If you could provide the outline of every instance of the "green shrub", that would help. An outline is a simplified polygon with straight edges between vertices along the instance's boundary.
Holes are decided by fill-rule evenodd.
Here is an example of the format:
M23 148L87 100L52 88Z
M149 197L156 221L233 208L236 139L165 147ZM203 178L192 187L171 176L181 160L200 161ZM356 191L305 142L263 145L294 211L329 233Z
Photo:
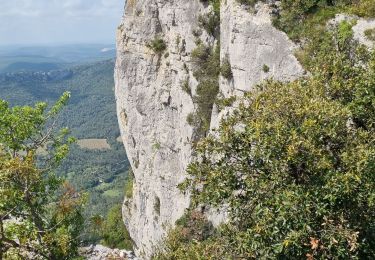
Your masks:
M156 141L155 142L152 146L153 150L158 150L162 147L161 146L160 142Z
M110 209L104 222L102 231L103 233L103 239L102 243L106 246L111 248L115 248L131 250L133 243L128 232L125 227L124 223L122 219L122 214L121 205L117 205Z
M281 30L287 33L292 40L301 40L310 35L316 33L316 30L324 29L328 20L334 18L335 14L343 12L350 7L351 0L335 0L331 1L321 0L281 0L281 11L273 20L274 25Z
M195 117L194 113L189 113L186 119L187 122L190 126L194 126L195 125L194 121L195 123Z
M269 66L265 64L264 64L262 68L263 72L268 73L270 70Z
M232 76L231 63L230 65L229 59L227 56L222 62L220 69L220 72L223 77L227 79L231 79L233 75Z
M155 53L160 54L164 52L167 48L167 46L165 42L162 38L156 37L156 38L147 44L147 48L148 47L154 51Z
M205 45L201 43L199 43L196 48L192 51L191 56L193 62L198 66L203 63L207 62L210 56L210 47Z
M232 96L228 98L217 98L215 103L217 106L219 110L220 111L226 107L229 107L233 105L233 104L236 100L237 99L236 96ZM221 95L222 97L222 94Z
M371 18L375 17L375 2L372 0L356 0L358 1L353 1L353 6L352 4L351 10L353 13L363 17Z
M70 92L65 92L54 105L50 106L40 102L32 106L18 106L12 107L5 101L0 99L0 251L0 259L24 259L30 257L36 259L71 259L77 256L80 242L80 234L83 228L84 220L82 214L86 196L77 192L71 184L57 176L54 172L61 162L67 155L74 138L69 136L69 130L65 128L57 129L58 121L58 116L67 103L70 97ZM37 152L41 149L46 150L41 157Z
M367 29L365 32L365 35L369 40L374 41L375 41L375 28L371 29Z
M210 124L213 105L215 102L219 89L219 84L218 80L220 72L220 46L217 44L215 48L199 43L196 49L193 50L191 55L193 63L196 65L193 74L199 82L196 90L196 94L193 98L194 103L197 104L197 110L194 117L194 120L187 121L195 125L196 137L198 139L206 135Z
M193 101L197 106L195 113L189 115L187 118L188 123L194 127L194 133L193 142L195 142L206 135L209 129L212 111L219 89L220 61L220 47L219 43L210 46L203 44L201 40L197 37L196 42L197 47L191 52L191 59L194 65L193 75L198 81L198 85L196 91L196 96L193 97ZM219 38L220 14L220 0L211 0L203 2L209 2L213 7L213 12L205 16L200 16L198 19L199 24L211 35L217 39Z
M212 12L204 15L200 15L198 19L199 25L201 27L210 35L213 36L217 36L219 32L220 28L219 29L220 23L220 17L218 13Z
M133 194L134 177L132 170L130 169L128 172L127 181L126 179L125 188L125 197L129 199L132 198Z
M220 0L199 0L202 2L207 2L212 6L215 13L219 14L220 12Z

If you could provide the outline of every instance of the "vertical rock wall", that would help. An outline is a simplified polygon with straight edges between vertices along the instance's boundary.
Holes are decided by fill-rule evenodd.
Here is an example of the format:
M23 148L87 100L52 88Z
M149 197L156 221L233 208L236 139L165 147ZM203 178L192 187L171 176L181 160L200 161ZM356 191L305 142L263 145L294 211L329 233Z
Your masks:
M198 15L205 12L207 8L202 5L199 0L128 0L125 10L124 18L118 29L117 40L117 59L115 71L117 108L120 127L123 140L135 177L132 199L126 199L123 208L123 212L125 223L137 247L136 251L139 255L143 255L147 258L169 227L183 214L184 210L189 204L189 198L179 192L176 186L185 179L185 170L191 159L191 145L192 129L186 122L187 115L195 110L191 96L182 90L181 85L186 79L190 78L190 84L193 89L197 84L193 79L190 71L189 54L195 46L192 31L196 26ZM156 53L146 45L156 38L163 39L167 45L167 49L161 54Z
M115 71L116 91L118 117L123 140L135 177L133 197L124 201L123 210L124 221L136 246L136 254L148 259L168 228L183 214L185 208L189 206L189 197L180 193L176 186L184 180L186 167L192 158L191 140L193 135L193 128L186 123L187 116L195 110L192 97L180 88L182 84L187 78L194 94L197 83L192 74L192 67L190 61L190 53L195 47L195 40L192 31L197 28L198 15L207 13L210 9L206 1L194 0L127 0L124 17L118 29L117 38L117 59ZM266 78L273 77L280 80L289 80L302 75L303 71L293 54L294 46L285 34L272 27L270 17L270 8L265 5L258 5L256 14L247 11L234 0L224 0L221 5L221 58L228 58L232 66L233 76L232 80L220 79L220 91L224 96L239 95L245 91L250 91L255 84ZM167 45L166 51L158 55L146 45L156 38L163 39ZM212 123L216 125L223 112L219 115L214 109ZM204 42L213 41L210 37L204 34L201 37ZM267 65L271 70L267 73L262 71L263 65Z

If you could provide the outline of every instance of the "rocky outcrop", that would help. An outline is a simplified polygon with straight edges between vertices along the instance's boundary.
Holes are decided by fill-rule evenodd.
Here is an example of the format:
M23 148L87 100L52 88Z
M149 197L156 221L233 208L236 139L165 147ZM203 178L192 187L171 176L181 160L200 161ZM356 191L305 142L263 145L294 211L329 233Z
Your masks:
M211 10L206 1L194 0L128 0L126 6L123 20L118 29L117 40L117 60L115 70L117 109L122 137L134 174L133 198L124 200L123 211L124 221L136 246L136 255L148 259L160 240L189 205L189 196L181 193L176 186L184 180L186 168L192 158L192 147L193 129L186 121L188 114L195 111L193 99L197 83L192 73L190 54L195 47L195 38L192 33L197 27L199 15L204 15ZM257 5L255 14L246 10L234 0L222 1L221 12L221 59L229 58L234 78L228 80L221 78L220 83L220 91L224 96L240 95L245 91L250 91L258 82L271 77L280 80L290 80L303 74L303 69L293 55L295 47L285 34L272 27L270 17L270 8L266 5ZM155 39L162 39L168 48L162 53L157 53L147 46ZM182 83L187 80L192 90L192 96L181 89ZM217 124L220 114L214 109L212 120L213 125ZM200 38L205 42L213 42L213 38L204 33ZM220 215L212 219L219 220Z
M285 33L278 30L272 25L272 14L274 10L269 4L260 3L256 4L253 10L249 10L243 6L239 4L237 0L228 0L221 3L221 36L220 40L221 46L221 60L228 60L231 66L232 76L229 80L221 77L220 82L220 93L226 98L233 96L240 96L244 93L252 90L254 86L267 79L273 79L283 81L288 81L304 75L304 70L294 55L297 46L291 41ZM226 108L219 113L217 108L215 106L211 122L211 128L217 127L221 118L227 114L232 108Z
M186 121L187 115L195 110L191 96L181 90L182 81L190 79L190 85L193 90L197 83L193 79L191 71L189 54L195 46L192 30L196 28L198 15L206 12L208 7L203 5L200 1L172 0L168 1L160 0L143 0L133 1L129 0L126 5L124 18L118 30L117 41L118 52L115 73L117 106L119 122L122 136L135 178L133 189L133 198L124 200L123 212L125 223L137 247L136 251L138 255L149 256L153 249L164 235L169 227L184 213L184 209L189 206L189 197L178 190L177 185L184 180L186 168L191 159L191 141L193 130ZM161 55L146 46L156 38L162 39L168 47Z
M237 0L228 0L222 2L221 13L221 60L228 58L232 68L233 78L229 80L222 78L220 88L222 93L227 96L234 95L238 95L242 92L252 91L253 86L266 79L271 78L284 81L294 79L302 75L304 71L302 67L293 54L296 47L286 34L278 30L272 26L271 14L273 10L269 5L260 3L255 6L254 11L249 11L239 4Z
M369 48L374 48L375 44L374 40L369 38L366 34L367 29L368 30L375 30L375 19L367 19L361 18L357 16L344 14L337 14L334 19L331 19L328 23L328 27L336 26L342 22L346 21L353 24L352 30L354 35L353 36L355 40Z
M123 260L137 260L137 259L133 253L133 252L125 250L117 249L113 249L100 245L90 245L92 246L84 247L80 248L79 251L80 255L84 257L85 259L90 260L106 260L110 259Z

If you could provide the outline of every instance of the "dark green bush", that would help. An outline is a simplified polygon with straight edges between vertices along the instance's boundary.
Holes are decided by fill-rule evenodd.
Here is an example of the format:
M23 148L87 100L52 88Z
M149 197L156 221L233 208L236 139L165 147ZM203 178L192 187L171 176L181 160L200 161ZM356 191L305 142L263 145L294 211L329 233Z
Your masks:
M233 104L236 100L237 99L236 96L232 96L228 98L226 98L218 97L216 100L215 104L216 104L219 110L220 111L226 107L229 107L233 105ZM221 96L223 96L222 93Z
M133 244L128 232L125 227L123 220L122 221L121 205L118 205L111 208L106 217L102 225L102 234L103 239L102 243L106 246L111 248L115 248L131 250Z
M196 49L193 50L191 55L193 63L195 64L195 69L193 75L195 76L199 83L197 87L196 94L193 98L194 103L197 104L197 109L193 120L189 121L195 125L196 137L198 139L206 135L210 124L213 105L219 91L219 84L218 80L220 72L220 46L212 47L199 43Z
M162 38L156 37L156 38L147 44L147 48L148 47L154 51L155 53L160 54L164 52L167 48L167 46L165 42Z
M220 72L223 77L227 79L231 79L233 75L232 74L231 63L230 65L229 59L227 56L222 62L220 69Z
M369 29L365 31L365 35L369 40L374 41L375 41L375 28L371 29Z
M269 65L268 67L265 63L262 68L263 72L268 73L270 70Z
M186 119L187 123L191 126L194 126L195 124L195 117L194 113L189 113Z
M217 36L219 32L220 28L219 29L220 23L220 18L219 14L215 13L216 12L212 12L204 15L200 15L198 19L199 25L201 27L206 30L207 33L213 36Z

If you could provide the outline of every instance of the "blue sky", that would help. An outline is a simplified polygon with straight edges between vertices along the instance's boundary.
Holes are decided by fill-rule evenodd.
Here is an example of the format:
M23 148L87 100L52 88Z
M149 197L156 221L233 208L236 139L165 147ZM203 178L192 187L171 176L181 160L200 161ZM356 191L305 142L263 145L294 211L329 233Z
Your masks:
M115 43L115 31L121 19L125 0L0 0L0 45L12 45L16 44L23 45L50 44L79 43Z

